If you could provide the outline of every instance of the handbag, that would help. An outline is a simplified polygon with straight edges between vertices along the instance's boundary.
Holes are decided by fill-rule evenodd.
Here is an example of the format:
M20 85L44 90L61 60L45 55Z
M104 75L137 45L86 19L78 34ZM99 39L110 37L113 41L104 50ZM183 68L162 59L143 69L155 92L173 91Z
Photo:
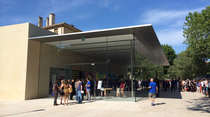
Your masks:
M68 88L69 93L72 93L73 92L72 88Z
M84 91L82 89L81 93L84 94Z

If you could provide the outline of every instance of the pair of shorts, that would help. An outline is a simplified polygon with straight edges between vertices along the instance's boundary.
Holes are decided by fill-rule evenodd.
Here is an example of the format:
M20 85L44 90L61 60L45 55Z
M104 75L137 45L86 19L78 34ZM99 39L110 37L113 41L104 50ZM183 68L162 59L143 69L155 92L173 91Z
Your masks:
M120 93L120 88L117 88L117 93Z
M104 88L99 89L102 91L104 91Z
M156 93L149 93L148 97L150 98L150 97L154 99L156 97Z

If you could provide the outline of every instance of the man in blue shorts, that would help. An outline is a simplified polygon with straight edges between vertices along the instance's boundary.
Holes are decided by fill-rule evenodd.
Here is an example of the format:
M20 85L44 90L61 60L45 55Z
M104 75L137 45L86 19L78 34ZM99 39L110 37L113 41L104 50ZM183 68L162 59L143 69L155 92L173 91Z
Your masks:
M150 81L149 87L147 88L151 89L149 91L149 98L151 102L151 106L154 106L154 102L156 95L157 91L158 93L158 88L156 83L152 81L155 79L151 78Z

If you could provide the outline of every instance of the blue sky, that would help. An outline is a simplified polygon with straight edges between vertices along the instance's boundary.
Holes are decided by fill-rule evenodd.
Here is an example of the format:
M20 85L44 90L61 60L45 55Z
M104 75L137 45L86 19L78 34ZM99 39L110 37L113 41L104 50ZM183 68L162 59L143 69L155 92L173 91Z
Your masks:
M152 24L155 30L161 44L170 44L177 54L186 49L187 45L183 44L182 43L184 39L182 35L183 30L182 29L185 19L189 12L193 12L195 11L199 12L203 9L210 5L210 0L0 0L0 26L4 26L28 22L38 25L38 16L43 17L45 26L45 20L49 15L49 13L54 13L56 16L56 23L65 22L69 24L72 24L83 31L112 28L129 26L147 24Z

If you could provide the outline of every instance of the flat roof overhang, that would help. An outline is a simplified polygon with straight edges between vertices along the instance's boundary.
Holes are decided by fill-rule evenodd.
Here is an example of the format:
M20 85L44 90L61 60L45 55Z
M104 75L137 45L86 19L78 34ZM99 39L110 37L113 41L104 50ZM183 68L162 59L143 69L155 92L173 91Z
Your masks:
M137 51L144 56L157 65L162 66L169 66L169 64L164 52L161 46L154 30L151 24L146 24L148 25L141 25L125 27L107 29L90 31L81 32L64 34L60 35L52 35L33 37L29 37L30 40L34 40L54 46L58 46L57 45L61 40L63 45L67 45L69 44L70 45L64 48L82 54L95 57L100 56L105 53L103 51L103 46L107 48L107 44L109 49L113 48L112 49L109 54L109 58L113 58L117 62L124 64L129 65L131 61L131 40L136 40L132 42L134 43L135 49ZM85 41L81 41L82 38L85 38ZM123 54L117 54L117 55L114 53L125 53ZM82 45L83 46L78 46L78 45ZM90 48L92 47L93 49Z

